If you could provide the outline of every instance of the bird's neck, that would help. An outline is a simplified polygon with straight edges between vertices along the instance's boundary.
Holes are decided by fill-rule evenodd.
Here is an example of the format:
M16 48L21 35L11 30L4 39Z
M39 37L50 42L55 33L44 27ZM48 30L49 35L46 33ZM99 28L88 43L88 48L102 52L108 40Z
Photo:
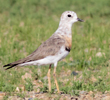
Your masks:
M58 34L68 36L70 36L72 32L71 30L72 26L72 24L66 24L68 23L62 24L60 23L58 28L55 33Z

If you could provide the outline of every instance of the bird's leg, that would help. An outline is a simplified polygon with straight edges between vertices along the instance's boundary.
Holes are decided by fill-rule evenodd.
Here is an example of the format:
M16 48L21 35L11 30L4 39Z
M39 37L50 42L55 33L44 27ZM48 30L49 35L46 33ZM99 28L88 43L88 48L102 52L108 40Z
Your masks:
M56 86L58 93L60 93L59 88L56 77L56 66L54 67L54 71L53 75Z
M51 65L50 63L49 69L47 75L48 79L49 91L51 91L51 86L50 75Z

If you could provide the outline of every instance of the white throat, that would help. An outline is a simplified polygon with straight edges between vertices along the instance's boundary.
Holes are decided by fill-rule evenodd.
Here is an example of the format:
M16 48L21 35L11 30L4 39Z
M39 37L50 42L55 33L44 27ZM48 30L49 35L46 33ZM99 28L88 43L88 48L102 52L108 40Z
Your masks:
M71 35L72 31L71 32L72 27L72 23L63 23L65 22L61 23L60 21L59 26L55 33L57 33L61 35Z

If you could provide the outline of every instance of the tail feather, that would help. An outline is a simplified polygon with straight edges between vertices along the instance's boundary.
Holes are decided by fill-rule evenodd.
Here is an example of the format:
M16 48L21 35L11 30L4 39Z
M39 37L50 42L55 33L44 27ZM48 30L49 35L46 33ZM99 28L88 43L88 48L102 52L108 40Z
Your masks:
M7 67L5 70L12 68L21 64L25 62L26 60L26 58L22 59L21 59L17 61L4 65L3 67Z
M4 67L8 67L4 70L7 70L14 67L18 65L19 64L14 64L11 63L6 65L2 66Z
M19 64L21 64L32 61L31 58L33 57L29 57L32 55L29 55L29 56L23 59L21 59L17 61L4 65L3 67L7 67L5 70L12 68L19 65L20 67L21 65ZM24 64L23 66L25 66Z
M10 64L4 65L3 67L11 66L11 62Z

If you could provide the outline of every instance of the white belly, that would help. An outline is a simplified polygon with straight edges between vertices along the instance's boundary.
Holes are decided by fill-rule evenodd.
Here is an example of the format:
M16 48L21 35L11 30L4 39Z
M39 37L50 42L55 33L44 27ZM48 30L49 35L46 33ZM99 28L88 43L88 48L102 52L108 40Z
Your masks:
M35 61L28 62L26 63L20 64L20 66L33 65L42 65L53 64L61 60L66 57L69 53L70 52L66 51L64 45L56 55L48 56L42 59Z

